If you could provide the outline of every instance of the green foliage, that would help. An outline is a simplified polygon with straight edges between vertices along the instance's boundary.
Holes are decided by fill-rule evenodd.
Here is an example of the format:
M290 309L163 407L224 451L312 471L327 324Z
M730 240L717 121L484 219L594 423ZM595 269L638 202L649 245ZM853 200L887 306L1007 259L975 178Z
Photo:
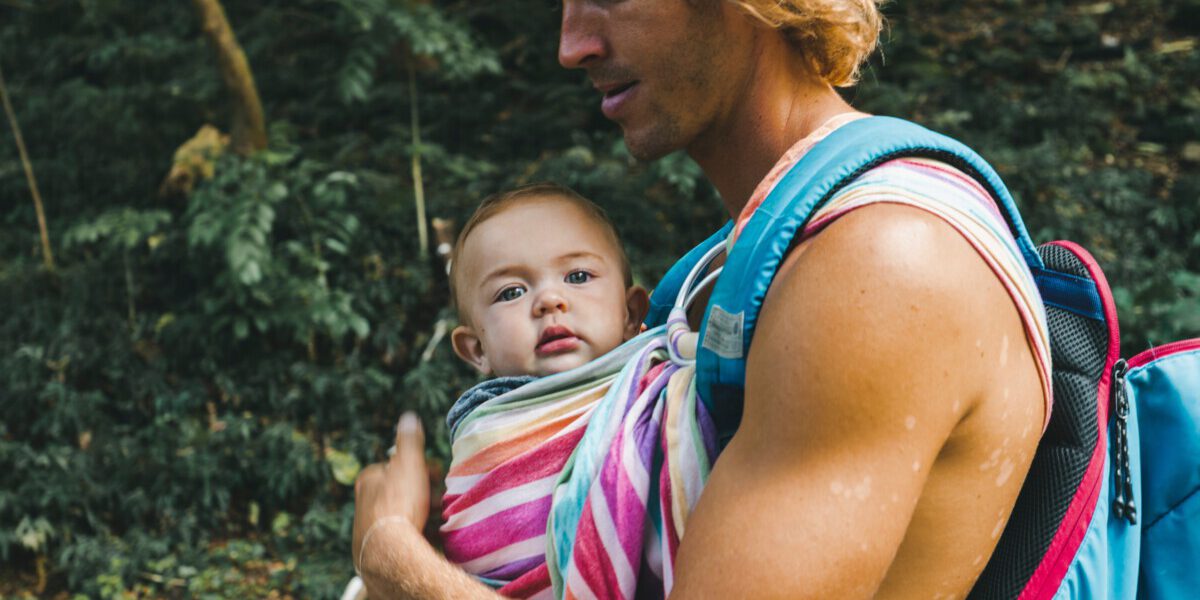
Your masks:
M435 322L452 319L441 265L419 259L409 160L420 151L430 215L463 220L482 195L520 183L549 178L572 186L605 206L622 232L639 282L652 284L675 258L725 220L720 204L695 164L681 153L645 166L631 159L583 76L556 65L557 11L531 1L273 0L227 4L228 16L249 58L271 127L270 148L252 157L225 156L187 199L156 195L176 147L206 122L228 130L227 107L217 68L192 14L173 3L114 2L42 3L0 8L0 56L41 187L61 270L49 275L40 267L35 216L12 143L0 143L0 219L0 559L27 582L40 556L48 562L51 594L188 597L335 597L352 572L348 550L354 473L382 456L399 412L413 408L423 416L433 455L444 458L449 451L443 418L450 401L475 379L435 337ZM1200 330L1200 176L1196 170L1200 141L1200 56L1194 49L1200 6L1193 0L1129 0L1095 3L922 0L891 4L885 51L848 96L864 110L911 117L967 141L997 166L1015 193L1036 240L1075 239L1095 251L1117 291L1126 354ZM423 145L414 146L410 115L415 90Z

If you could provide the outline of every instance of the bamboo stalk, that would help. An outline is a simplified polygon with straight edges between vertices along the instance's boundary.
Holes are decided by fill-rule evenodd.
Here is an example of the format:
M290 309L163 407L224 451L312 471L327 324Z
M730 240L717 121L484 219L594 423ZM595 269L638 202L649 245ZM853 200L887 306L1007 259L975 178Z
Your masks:
M408 74L411 111L411 125L413 146L411 167L413 180L417 219L419 243L419 256L423 259L427 258L429 242L426 220L424 191L421 164L421 147L419 112L417 101L418 97L416 85L414 58L410 55L406 61Z
M2 71L0 68L0 98L11 126L24 170L30 189L34 204L40 233L44 265L49 271L54 271L56 267L50 243L43 205L32 168L15 114L10 101Z

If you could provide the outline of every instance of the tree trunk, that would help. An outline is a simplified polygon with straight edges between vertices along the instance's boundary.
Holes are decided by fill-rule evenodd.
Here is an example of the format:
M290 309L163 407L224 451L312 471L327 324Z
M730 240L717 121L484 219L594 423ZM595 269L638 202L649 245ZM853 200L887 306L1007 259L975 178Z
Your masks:
M233 121L231 131L231 148L239 154L246 155L265 148L267 144L267 138L262 107L250 68L244 52L238 43L219 0L192 0L200 16L202 29L218 56L218 64L224 84L230 94L233 106Z
M12 129L19 154L30 189L34 204L40 232L44 265L50 271L55 271L55 263L50 243L44 210L30 160L28 156L14 111L10 102L2 72L0 70L0 98Z

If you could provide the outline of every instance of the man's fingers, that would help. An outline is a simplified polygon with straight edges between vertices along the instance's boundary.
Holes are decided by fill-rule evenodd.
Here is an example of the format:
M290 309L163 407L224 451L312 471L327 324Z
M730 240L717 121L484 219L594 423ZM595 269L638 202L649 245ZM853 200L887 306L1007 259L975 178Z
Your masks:
M355 491L356 495L361 494L364 487L370 485L375 480L382 476L382 466L378 464L372 464L363 469L356 478L355 483Z
M418 416L413 412L405 412L399 419L396 429L395 445L396 451L390 460L394 464L401 465L424 464L424 433Z

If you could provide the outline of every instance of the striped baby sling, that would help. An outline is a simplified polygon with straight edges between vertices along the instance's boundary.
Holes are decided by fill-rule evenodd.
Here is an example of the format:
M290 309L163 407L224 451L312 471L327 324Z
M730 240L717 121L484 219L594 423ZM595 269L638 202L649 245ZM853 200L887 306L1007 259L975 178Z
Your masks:
M687 330L685 293L667 324L651 328L608 353L576 369L542 378L508 377L484 382L461 396L448 415L453 458L446 480L442 533L446 557L505 596L527 598L607 598L664 597L673 584L673 560L688 514L699 498L718 448L711 417L696 396L693 359L697 336Z
M778 183L745 226L717 279L701 325L695 372L699 397L712 415L722 446L733 434L740 420L746 358L762 302L778 267L811 215L849 182L874 167L896 158L919 157L938 160L961 170L987 189L1001 210L1036 281L1047 314L1053 367L1054 409L1006 529L971 594L975 599L1024 598L1168 599L1200 597L1200 383L1200 337L1147 350L1127 360L1120 358L1118 321L1111 291L1095 259L1079 245L1059 240L1035 248L1010 195L992 168L970 149L956 141L903 120L873 116L843 125L807 152ZM651 325L665 318L669 298L703 254L726 240L731 223L684 257L664 277L651 300Z

